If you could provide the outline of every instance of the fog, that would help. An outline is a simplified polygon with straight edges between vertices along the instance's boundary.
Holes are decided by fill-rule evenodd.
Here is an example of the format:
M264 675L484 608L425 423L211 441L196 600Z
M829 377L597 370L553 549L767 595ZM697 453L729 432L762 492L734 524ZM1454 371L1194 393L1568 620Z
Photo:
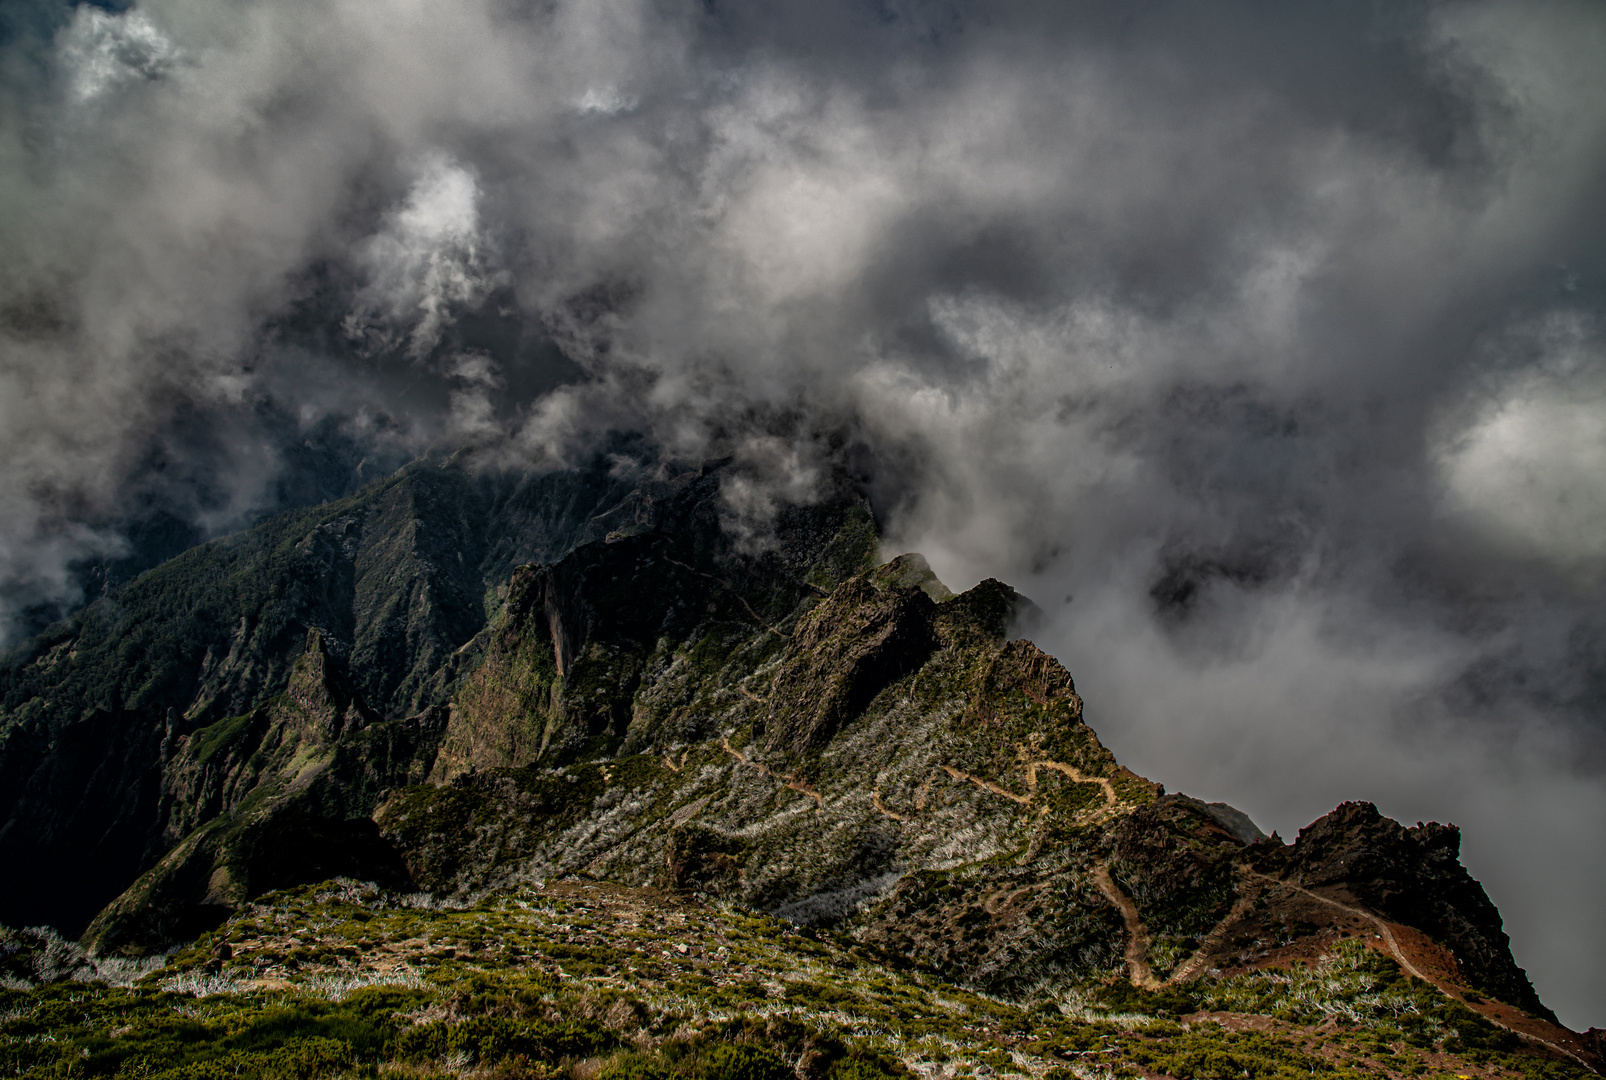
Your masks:
M470 446L488 467L561 468L613 429L645 432L667 455L739 458L724 500L731 529L756 546L777 507L815 497L833 464L860 472L883 520L887 554L919 549L952 587L998 576L1033 596L1049 615L1036 635L1075 675L1092 724L1126 764L1178 791L1232 802L1287 837L1343 799L1369 799L1394 818L1453 820L1542 997L1574 1028L1606 1021L1606 583L1606 9L1591 3L1276 4L868 2L676 3L671 0L256 0L150 0L127 9L15 0L0 17L0 617L10 641L159 555L292 504L336 495L424 450Z

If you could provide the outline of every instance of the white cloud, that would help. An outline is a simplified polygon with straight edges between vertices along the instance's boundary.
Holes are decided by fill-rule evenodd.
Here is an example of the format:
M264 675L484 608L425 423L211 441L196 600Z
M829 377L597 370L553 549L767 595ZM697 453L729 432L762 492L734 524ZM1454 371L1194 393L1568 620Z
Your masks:
M1516 554L1540 557L1566 572L1594 577L1606 569L1606 357L1578 352L1507 377L1460 428L1438 447L1437 458L1445 480L1445 512Z
M382 231L361 245L358 258L369 277L343 327L349 337L363 341L370 352L392 349L405 337L409 356L420 360L435 347L456 306L472 305L485 298L497 279L487 266L490 245L481 232L478 185L472 172L443 154L427 156L404 204L391 215Z
M588 87L575 103L574 108L582 114L599 114L609 116L615 116L630 112L639 106L639 98L625 94L614 86Z
M110 13L87 4L78 7L71 21L62 32L59 48L62 61L69 74L72 95L81 103L93 100L133 80L157 78L170 69L179 56L177 47L142 10L130 9L121 13Z

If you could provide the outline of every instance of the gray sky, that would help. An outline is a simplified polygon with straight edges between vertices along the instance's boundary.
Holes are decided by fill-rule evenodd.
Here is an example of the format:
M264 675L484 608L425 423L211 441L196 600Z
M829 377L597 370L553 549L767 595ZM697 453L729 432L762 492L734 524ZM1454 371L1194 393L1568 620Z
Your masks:
M1606 613L1606 228L1606 7L1592 3L1301 4L845 2L422 0L154 0L120 11L37 2L0 19L0 557L0 614L11 632L80 594L83 562L128 551L133 519L157 506L206 535L272 506L304 434L333 432L374 460L468 442L507 464L561 465L611 427L641 429L674 454L734 452L749 466L726 494L732 521L760 536L767 512L811 494L832 457L863 468L887 517L890 553L917 548L954 587L997 575L1034 595L1051 616L1038 638L1073 670L1093 724L1127 764L1175 789L1235 803L1287 836L1346 797L1370 799L1395 818L1453 820L1543 998L1576 1028L1606 1019Z

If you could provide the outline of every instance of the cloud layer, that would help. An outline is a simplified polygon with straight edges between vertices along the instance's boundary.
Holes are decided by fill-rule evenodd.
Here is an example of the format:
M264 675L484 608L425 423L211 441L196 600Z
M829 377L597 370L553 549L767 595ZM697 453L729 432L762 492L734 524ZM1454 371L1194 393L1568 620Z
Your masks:
M205 534L295 497L283 480L313 436L358 458L472 443L491 461L540 466L564 462L609 428L638 428L675 454L734 453L747 464L726 495L732 523L757 543L775 505L809 497L832 460L861 469L883 510L892 548L923 550L953 586L996 575L1022 585L1051 612L1041 637L1076 673L1096 728L1136 768L1199 796L1230 799L1286 834L1348 797L1370 798L1395 817L1455 819L1543 997L1576 1027L1606 1019L1601 851L1606 849L1606 426L1606 229L1606 14L1588 3L1307 4L768 3L268 0L239 8L195 0L150 0L124 11L40 4L5 25L0 128L0 596L8 626L75 600L85 560L116 558L151 505Z

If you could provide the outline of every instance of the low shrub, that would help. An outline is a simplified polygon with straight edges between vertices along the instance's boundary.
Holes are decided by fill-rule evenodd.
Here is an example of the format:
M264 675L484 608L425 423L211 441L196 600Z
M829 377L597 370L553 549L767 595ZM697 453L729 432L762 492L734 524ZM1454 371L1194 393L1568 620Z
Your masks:
M774 1052L766 1048L748 1044L721 1044L707 1054L699 1073L702 1080L793 1080L794 1074L790 1066Z

